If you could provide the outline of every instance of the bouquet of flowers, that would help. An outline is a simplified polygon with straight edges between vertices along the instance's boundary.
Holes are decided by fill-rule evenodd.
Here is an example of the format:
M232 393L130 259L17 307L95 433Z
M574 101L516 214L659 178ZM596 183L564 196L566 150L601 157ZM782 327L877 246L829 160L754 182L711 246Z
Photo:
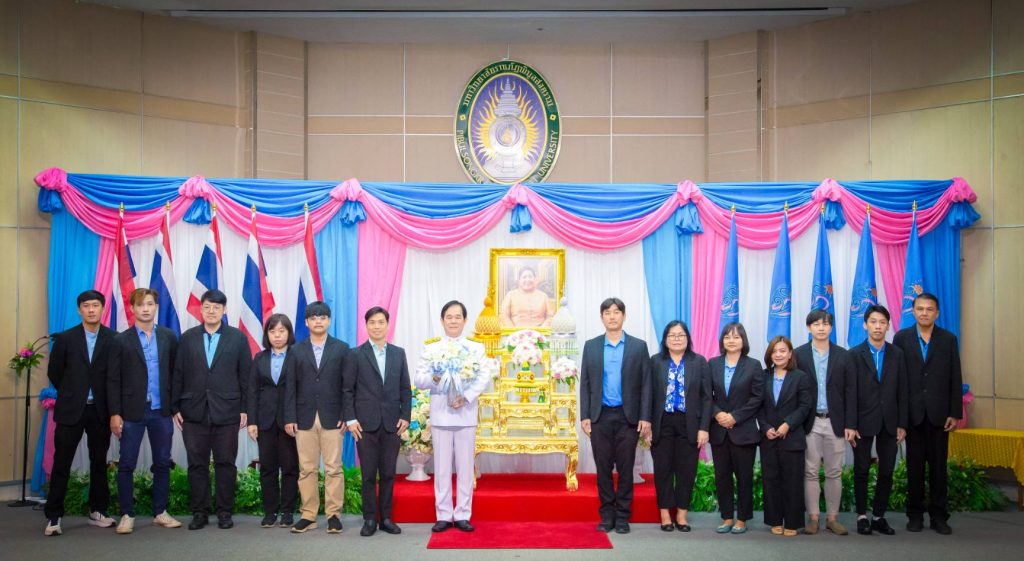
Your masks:
M541 362L543 358L543 349L548 348L548 342L546 337L542 334L533 330L521 330L508 337L506 341L507 349L512 355L512 360L516 364L523 370L529 370L531 366L535 365Z
M410 425L401 436L402 441L401 448L403 453L413 450L425 453L432 453L432 440L431 427L429 419L429 393L414 387L412 387L412 404Z
M551 375L553 379L567 383L572 390L578 377L578 368L575 361L566 356L562 356L554 362L552 366Z
M491 360L474 352L466 345L456 340L449 340L444 344L431 346L424 355L432 375L440 378L439 389L441 393L447 393L449 400L464 394L465 388L473 384L482 375L492 376L495 366Z
M27 371L38 366L43 358L42 349L48 336L44 336L31 343L27 343L9 360L8 367L15 372L16 376L19 377Z

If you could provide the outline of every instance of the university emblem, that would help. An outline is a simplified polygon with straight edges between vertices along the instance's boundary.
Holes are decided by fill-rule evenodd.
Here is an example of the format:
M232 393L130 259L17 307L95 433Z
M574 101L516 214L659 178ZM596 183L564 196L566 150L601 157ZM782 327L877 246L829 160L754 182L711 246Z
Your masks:
M530 66L516 61L504 60L487 65L476 73L469 81L459 100L455 120L455 146L461 165L471 180L477 183L494 183L505 184L542 182L550 172L558 156L561 135L560 117L554 95L544 78Z

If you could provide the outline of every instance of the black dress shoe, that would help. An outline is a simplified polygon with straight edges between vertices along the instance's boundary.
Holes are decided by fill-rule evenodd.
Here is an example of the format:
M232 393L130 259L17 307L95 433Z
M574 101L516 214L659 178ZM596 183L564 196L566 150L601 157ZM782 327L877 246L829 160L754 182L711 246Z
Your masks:
M279 525L281 527L289 527L293 526L294 522L294 518L292 513L285 513L281 515Z
M189 530L196 530L204 528L208 523L208 516L205 514L194 514L193 517L188 526Z
M364 523L360 532L360 536L366 537L371 536L376 533L377 529L377 524L375 520L364 520Z
M602 521L597 525L596 530L602 532L607 533L611 532L614 528L614 522L608 521Z
M859 518L857 521L857 533L864 535L872 535L872 525L870 521L866 518Z
M474 527L470 524L468 520L458 520L454 522L454 526L459 530L465 532L470 532L474 531Z
M218 528L223 529L228 529L233 528L234 524L233 523L232 516L229 514L225 514L221 515L218 515Z
M614 531L618 534L626 534L630 533L630 527L628 523L621 523L616 525Z
M270 528L274 527L277 523L277 516L274 514L268 514L263 517L261 524L261 528Z
M453 526L453 523L449 521L440 521L440 520L435 523L431 529L431 531L436 533L439 532L443 532L449 529Z
M332 534L337 534L342 533L343 527L340 519L337 515L333 515L327 519L328 526L327 533Z
M912 532L921 532L923 529L923 520L919 519L909 519L906 526L907 531Z
M661 524L660 527L661 530L667 532L671 532L675 530L675 525L671 523L667 524Z
M884 518L875 518L871 524L872 529L884 535L895 535L895 530L891 528L887 522Z
M402 532L401 528L394 523L391 519L383 519L380 524L380 529L387 533L396 535Z
M692 528L689 524L681 524L677 522L675 524L675 528L680 531L683 532L690 532Z
M948 535L952 534L952 529L945 520L937 519L932 518L930 522L930 528L942 535Z

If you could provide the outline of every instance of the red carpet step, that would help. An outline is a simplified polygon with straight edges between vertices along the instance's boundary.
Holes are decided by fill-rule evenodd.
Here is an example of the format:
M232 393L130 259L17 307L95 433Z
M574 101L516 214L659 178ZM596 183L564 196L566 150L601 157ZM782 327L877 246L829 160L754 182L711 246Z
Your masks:
M612 545L606 533L596 531L593 524L585 522L566 523L555 526L545 522L508 522L486 521L478 522L474 520L475 532L462 532L453 528L441 533L432 534L427 546L430 549L611 549Z
M566 491L564 474L484 474L478 481L474 495L472 523L479 528L478 523L487 522L577 522L595 525L599 521L596 476L592 474L578 474L579 488L576 492ZM399 475L395 483L392 515L395 522L430 523L435 521L433 481L411 482ZM646 483L634 485L634 493L632 522L659 522L652 475L643 475Z

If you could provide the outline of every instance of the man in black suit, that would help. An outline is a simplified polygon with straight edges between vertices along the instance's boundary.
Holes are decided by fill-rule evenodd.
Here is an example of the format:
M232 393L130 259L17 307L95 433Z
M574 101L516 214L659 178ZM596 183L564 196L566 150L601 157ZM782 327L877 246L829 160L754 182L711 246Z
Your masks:
M289 377L286 384L284 420L287 432L296 438L300 468L298 485L301 498L300 519L290 531L300 534L315 528L320 502L318 484L318 477L321 458L325 467L325 493L324 502L329 534L342 533L341 515L344 496L344 474L341 459L343 437L342 428L342 400L343 364L349 348L347 344L329 335L328 331L331 321L331 309L325 302L317 301L306 306L305 321L310 333L309 338L298 343L291 349L295 356L294 375Z
M174 432L171 408L171 375L178 347L176 335L168 329L154 324L158 308L156 290L141 288L131 293L130 302L135 322L134 326L118 334L111 345L107 378L107 399L110 416L110 429L114 436L120 439L120 455L117 477L117 491L122 516L116 529L119 534L132 534L134 526L133 478L143 436L148 433L152 456L154 525L170 528L180 527L181 523L167 514L166 509L169 498L172 441Z
M175 364L172 387L172 407L175 423L181 431L187 454L190 491L190 506L193 516L188 529L197 530L207 526L210 507L210 486L209 469L211 452L214 460L215 482L215 506L219 529L233 528L232 514L237 474L235 462L238 448L238 431L247 425L246 403L248 378L251 368L251 353L247 338L240 330L223 323L227 301L223 292L213 289L204 293L200 299L203 324L189 329L182 335Z
M905 328L896 334L892 343L902 349L905 357L909 391L909 425L907 435L907 471L908 475L907 530L917 533L923 529L925 465L928 466L929 492L928 510L932 530L944 535L952 534L952 530L948 524L947 497L947 463L949 434L958 428L957 421L962 417L962 376L957 336L935 325L939 312L938 297L928 293L923 293L914 298L913 307L916 325Z
M623 332L625 305L619 298L609 298L600 303L601 318L607 333L587 341L584 347L580 380L579 415L583 431L591 440L598 478L599 510L601 520L597 527L599 531L624 534L630 531L629 522L633 492L633 468L638 438L651 439L651 411L652 393L651 368L645 342ZM613 468L618 470L618 489L613 484Z
M857 430L854 436L854 477L856 510L858 515L857 532L868 536L874 531L887 535L895 533L884 517L892 487L892 479L899 443L905 438L908 419L908 399L904 357L900 348L885 341L885 336L890 324L890 313L883 305L871 305L866 311L864 324L869 339L849 350L857 385ZM874 444L878 460L878 469L872 514L873 521L867 515L868 476L871 460L871 446Z
M87 435L90 463L89 524L100 527L114 526L114 520L107 515L109 492L106 475L107 455L110 438L109 417L106 401L106 375L108 346L117 333L100 324L106 299L99 291L86 290L77 297L78 312L82 319L82 323L53 336L47 374L57 393L53 419L56 425L54 431L54 454L48 498L44 512L48 521L43 535L62 535L61 518L64 513L64 502L72 463L83 433Z
M342 406L348 429L356 440L362 474L362 499L364 524L360 536L371 536L377 531L378 473L379 475L380 529L391 534L399 534L402 530L390 519L397 458L401 444L401 434L408 428L411 414L411 386L408 365L404 349L387 343L389 313L383 307L373 307L363 315L369 340L350 352L344 364Z
M820 498L819 468L824 463L826 509L826 528L837 535L847 535L849 531L837 520L842 492L842 472L847 442L854 438L857 409L855 376L849 371L849 359L847 350L830 342L834 317L827 310L813 310L807 315L806 324L812 340L797 348L795 352L798 368L808 374L816 405L807 418L805 429L807 447L805 453L805 506L809 515L805 530L805 534L816 534L820 528Z

